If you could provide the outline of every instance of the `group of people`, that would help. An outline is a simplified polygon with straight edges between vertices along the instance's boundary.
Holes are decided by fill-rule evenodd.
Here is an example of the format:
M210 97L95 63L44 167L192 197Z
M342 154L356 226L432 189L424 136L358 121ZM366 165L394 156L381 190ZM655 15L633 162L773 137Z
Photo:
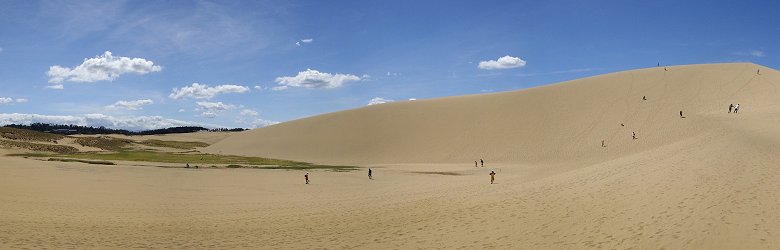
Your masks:
M739 103L735 105L734 104L730 104L729 107L729 113L732 113L733 110L733 113L738 113L740 104Z
M484 167L484 163L483 159L478 160L480 161L475 161L475 167L479 167L478 162L480 163L482 167Z

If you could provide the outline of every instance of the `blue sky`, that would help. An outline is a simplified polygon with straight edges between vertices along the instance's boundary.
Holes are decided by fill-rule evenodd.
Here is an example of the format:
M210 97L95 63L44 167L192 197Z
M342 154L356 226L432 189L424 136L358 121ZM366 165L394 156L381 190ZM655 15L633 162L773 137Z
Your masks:
M371 102L400 101L514 90L623 70L664 65L730 62L752 62L780 69L776 46L780 40L780 2L770 1L53 1L0 1L0 124L37 122L66 123L137 130L186 125L254 128L319 114L366 106Z

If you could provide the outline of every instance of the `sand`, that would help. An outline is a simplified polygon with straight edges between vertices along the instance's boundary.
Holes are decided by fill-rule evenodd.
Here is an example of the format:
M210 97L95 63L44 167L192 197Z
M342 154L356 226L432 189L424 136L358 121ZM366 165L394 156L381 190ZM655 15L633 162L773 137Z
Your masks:
M101 166L0 157L0 248L134 248L399 249L422 248L465 249L657 248L676 249L775 249L780 247L780 164L780 126L779 72L753 64L716 64L644 69L605 75L522 91L387 104L324 115L246 132L222 140L207 149L247 155L273 156L324 163L344 163L373 168L375 180L368 180L366 169L353 172L310 171L312 184L304 185L303 171L236 169L177 169L123 166ZM742 103L740 114L727 114L728 103ZM474 160L485 158L485 168L474 168ZM496 171L496 184L490 185L489 171ZM637 131L638 140L631 139L630 131ZM755 69L760 67L763 75L755 76ZM682 108L687 118L678 118ZM600 147L604 138L608 147Z

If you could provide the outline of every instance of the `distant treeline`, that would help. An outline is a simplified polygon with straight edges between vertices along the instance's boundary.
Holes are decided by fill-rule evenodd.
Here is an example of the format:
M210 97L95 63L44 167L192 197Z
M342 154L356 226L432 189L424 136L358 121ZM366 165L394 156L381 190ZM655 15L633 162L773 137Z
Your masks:
M96 128L96 127L73 125L45 124L47 123L33 123L29 125L21 125L13 124L4 126L8 127L31 130L42 132L62 134L85 134L89 135L100 134L112 134L135 135L155 135L181 133L188 133L201 131L220 132L238 132L246 130L242 128L235 128L231 129L225 128L208 129L203 127L191 126L178 127L141 131L132 131L120 129L113 129L102 126Z

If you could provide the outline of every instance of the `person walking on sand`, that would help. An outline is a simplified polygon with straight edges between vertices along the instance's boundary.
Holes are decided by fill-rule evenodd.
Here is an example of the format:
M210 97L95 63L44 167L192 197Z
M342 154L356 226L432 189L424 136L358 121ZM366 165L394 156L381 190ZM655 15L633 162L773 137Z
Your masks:
M304 175L305 179L305 184L309 184L309 173L307 173Z
M739 103L735 105L734 112L735 114L738 113L740 104Z
M605 140L601 140L601 147L606 147L605 144Z
M633 139L637 139L635 132L632 132L632 137Z
M646 97L647 96L643 96L642 100L643 98L643 100L647 100Z
M679 114L680 114L680 118L685 118L683 115L683 111L680 111Z
M368 178L371 179L372 179L372 171L370 167L368 170Z
M482 167L484 167L484 163L483 159L480 159L481 168Z
M734 106L735 105L731 104L729 106L729 113L732 113Z
M494 182L496 173L493 171L492 170L490 174L489 174L491 177L491 184L495 183Z
M480 167L478 165L478 161L475 161L475 167Z

